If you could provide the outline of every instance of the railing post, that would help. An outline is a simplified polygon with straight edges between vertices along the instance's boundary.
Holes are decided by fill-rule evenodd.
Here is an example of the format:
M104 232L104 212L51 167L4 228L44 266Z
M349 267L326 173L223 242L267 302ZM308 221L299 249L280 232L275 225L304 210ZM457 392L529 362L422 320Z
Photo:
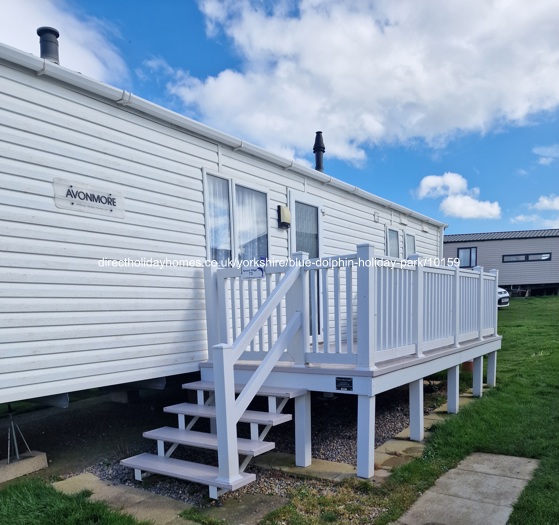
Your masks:
M472 269L477 272L478 272L479 276L478 291L479 289L478 312L478 340L482 340L482 336L484 313L483 303L484 301L484 276L483 267L477 266Z
M295 366L305 366L306 354L309 348L310 343L309 298L309 273L305 269L306 261L308 261L308 253L298 252L294 254L295 264L300 266L299 276L286 295L286 325L296 312L301 312L302 318L301 326L288 345L288 352L293 359Z
M424 336L423 332L424 318L424 280L425 278L424 267L421 263L421 256L414 254L409 257L409 259L415 261L416 274L415 291L415 303L414 311L415 317L413 321L414 323L414 333L416 344L416 357L423 357L423 342Z
M493 335L497 336L498 312L498 276L499 272L495 269L491 269L488 273L495 276L494 287L495 292L494 297L494 328Z
M455 339L454 346L459 348L460 344L459 342L460 330L460 267L456 265L454 276L454 330L455 334L454 335Z
M362 244L357 246L357 351L357 364L358 368L370 370L375 368L376 324L375 305L376 307L375 284L374 247L368 244Z
M205 266L204 271L205 301L206 313L206 321L208 348L208 358L211 362L213 359L213 346L221 342L220 340L218 316L217 297L217 268L212 266Z
M216 419L218 442L218 457L219 473L218 478L229 483L240 477L236 426L237 422L234 381L234 357L231 345L227 344L219 344L214 347L214 372Z

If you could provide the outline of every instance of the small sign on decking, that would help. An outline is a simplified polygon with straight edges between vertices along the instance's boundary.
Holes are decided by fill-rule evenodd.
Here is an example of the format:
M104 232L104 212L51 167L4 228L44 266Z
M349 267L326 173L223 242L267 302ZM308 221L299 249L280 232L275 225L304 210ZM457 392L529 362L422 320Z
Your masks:
M245 268L243 267L241 270L241 279L258 279L263 278L265 273L263 267Z
M353 378L349 377L336 377L336 391L353 391Z

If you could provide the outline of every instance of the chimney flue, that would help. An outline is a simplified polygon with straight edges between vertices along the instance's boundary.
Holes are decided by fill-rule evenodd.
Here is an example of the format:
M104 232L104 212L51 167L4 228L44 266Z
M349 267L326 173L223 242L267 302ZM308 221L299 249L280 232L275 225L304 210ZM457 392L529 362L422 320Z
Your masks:
M59 64L59 45L58 41L59 33L55 28L49 27L39 27L36 32L40 38L40 57L46 60Z
M317 171L324 172L323 159L323 155L325 151L325 148L321 131L317 131L314 144L313 151L315 155L315 160L316 164L315 168Z

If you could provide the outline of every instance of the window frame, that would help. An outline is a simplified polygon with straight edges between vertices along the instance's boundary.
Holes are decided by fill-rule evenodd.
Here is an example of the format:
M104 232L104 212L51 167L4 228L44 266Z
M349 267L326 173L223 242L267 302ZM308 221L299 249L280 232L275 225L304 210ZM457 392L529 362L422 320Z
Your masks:
M458 247L457 250L457 257L460 261L460 250L469 250L470 252L470 264L472 261L472 256L471 258L472 250L475 250L475 264L472 264L468 266L462 266L462 264L461 263L459 267L468 269L469 268L474 268L479 265L478 264L478 253L477 251L478 247L476 246L469 246L465 247Z
M289 189L288 196L289 208L291 215L291 223L289 231L289 245L288 249L289 255L291 258L295 252L296 240L296 224L295 203L299 202L307 205L316 207L318 211L318 246L319 258L323 257L323 219L324 211L322 198L303 192L297 190Z
M204 222L206 246L206 257L208 261L212 261L208 225L209 211L208 184L207 180L208 176L222 179L228 182L229 198L229 209L230 213L229 220L231 240L231 261L238 261L239 251L237 244L237 224L238 220L236 212L236 187L238 186L264 194L266 199L266 221L267 241L266 246L268 259L270 259L270 235L271 231L270 202L269 192L260 186L255 186L249 182L235 181L232 177L217 171L209 170L203 168L203 178L202 176L203 186Z
M416 235L413 233L405 232L404 230L404 258L408 258L412 255L416 254L417 252L417 247L416 243L417 239ZM408 237L412 237L413 239L414 247L414 251L411 253L407 253L409 252L408 247Z
M400 230L391 226L387 225L385 235L385 256L395 258L401 258L401 253L400 246L401 248ZM396 256L390 255L390 231L396 232L397 236L397 249L398 253Z
M505 264L517 263L530 262L550 262L552 259L552 252L540 252L536 253L529 253L507 254L502 254L502 263ZM545 255L549 255L549 257L544 259L543 258L537 259L530 259L530 256L542 256ZM506 257L525 257L520 260L505 260Z

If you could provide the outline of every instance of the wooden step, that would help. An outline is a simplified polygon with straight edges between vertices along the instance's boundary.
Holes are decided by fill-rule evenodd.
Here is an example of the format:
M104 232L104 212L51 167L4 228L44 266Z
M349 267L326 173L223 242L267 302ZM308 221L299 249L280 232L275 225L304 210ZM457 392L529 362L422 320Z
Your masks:
M122 460L121 464L125 466L143 471L169 476L205 485L227 490L235 490L256 480L255 474L240 473L240 477L232 483L226 483L222 479L218 479L218 467L200 464L173 458L168 458L156 455L145 453Z
M191 431L170 427L163 427L142 433L144 437L150 439L200 448L212 450L217 450L218 446L217 435L203 432ZM239 454L249 456L256 456L274 449L276 443L241 438L237 438L238 450Z
M277 387L273 387L263 386L257 393L258 396L262 396L286 398L290 399L304 395L307 393L307 389L301 388ZM198 381L194 382L188 383L182 385L182 389L195 390L214 391L214 383L209 381ZM235 392L240 393L245 385L235 385Z
M238 422L247 423L256 423L260 425L273 426L288 422L292 420L292 414L272 413L258 411L246 410ZM170 406L164 408L164 412L176 414L180 414L198 417L211 418L216 418L216 410L215 406L210 406L187 403L182 403Z

